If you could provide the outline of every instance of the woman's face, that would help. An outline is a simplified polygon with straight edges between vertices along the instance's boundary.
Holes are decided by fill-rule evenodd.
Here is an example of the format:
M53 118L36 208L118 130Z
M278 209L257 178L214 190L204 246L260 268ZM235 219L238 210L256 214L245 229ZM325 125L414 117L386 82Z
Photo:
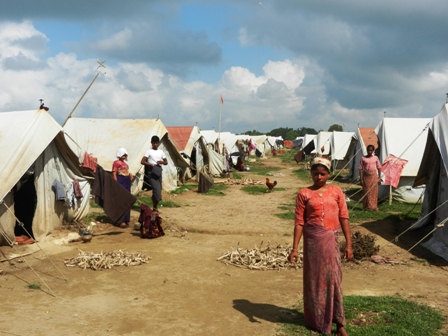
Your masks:
M374 148L370 147L368 147L367 150L367 154L368 156L372 156L374 151Z
M123 161L127 160L127 154L122 155L119 159L119 160Z
M328 170L324 167L320 165L316 165L311 171L311 176L315 187L323 187L326 183L327 179L329 178L329 174Z

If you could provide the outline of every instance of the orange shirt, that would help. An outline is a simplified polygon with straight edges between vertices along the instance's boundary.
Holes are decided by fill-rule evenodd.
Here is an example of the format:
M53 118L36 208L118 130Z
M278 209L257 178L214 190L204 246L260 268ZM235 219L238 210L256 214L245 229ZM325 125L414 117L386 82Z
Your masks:
M326 192L317 192L309 188L309 187L301 189L298 193L296 200L295 217L295 225L304 225L307 223L313 223L321 225L330 230L337 230L339 227L341 219L348 219L349 215L344 195L341 189L336 186L328 186Z

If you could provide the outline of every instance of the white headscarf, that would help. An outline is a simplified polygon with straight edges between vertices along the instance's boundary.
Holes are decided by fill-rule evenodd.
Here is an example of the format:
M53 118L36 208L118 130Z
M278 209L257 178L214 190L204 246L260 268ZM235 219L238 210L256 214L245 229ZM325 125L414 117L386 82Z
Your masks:
M120 158L124 155L128 155L128 154L125 148L119 148L116 153L116 157L119 158Z

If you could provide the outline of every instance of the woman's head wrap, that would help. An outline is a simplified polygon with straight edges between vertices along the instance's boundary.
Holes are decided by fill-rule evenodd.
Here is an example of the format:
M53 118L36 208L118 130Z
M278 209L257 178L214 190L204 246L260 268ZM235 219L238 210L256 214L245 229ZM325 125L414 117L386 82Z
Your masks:
M119 158L120 158L124 155L128 155L128 154L125 148L119 148L116 153L116 157Z
M331 168L331 162L329 159L322 157L315 157L311 162L311 168L316 165L320 165L318 164L325 166L330 172Z

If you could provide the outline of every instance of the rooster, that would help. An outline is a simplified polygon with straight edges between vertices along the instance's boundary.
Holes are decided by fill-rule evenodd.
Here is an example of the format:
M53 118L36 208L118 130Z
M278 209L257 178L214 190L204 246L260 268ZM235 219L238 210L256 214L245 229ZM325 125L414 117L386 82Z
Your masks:
M277 185L277 181L272 182L274 183L270 182L269 178L266 178L266 186L268 187L268 191L266 192L271 192L273 188Z

